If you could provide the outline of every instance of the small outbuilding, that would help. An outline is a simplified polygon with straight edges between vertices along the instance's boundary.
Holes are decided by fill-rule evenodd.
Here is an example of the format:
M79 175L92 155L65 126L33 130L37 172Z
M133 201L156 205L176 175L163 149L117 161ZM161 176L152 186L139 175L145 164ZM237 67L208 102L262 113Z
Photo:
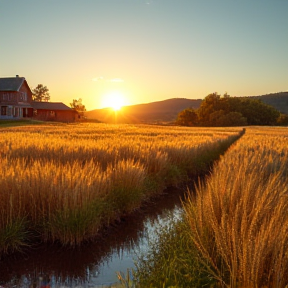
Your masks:
M67 106L61 102L40 102L32 101L31 104L33 108L34 112L33 119L41 120L46 121L50 121L69 122L73 122L78 120L78 113L74 110Z

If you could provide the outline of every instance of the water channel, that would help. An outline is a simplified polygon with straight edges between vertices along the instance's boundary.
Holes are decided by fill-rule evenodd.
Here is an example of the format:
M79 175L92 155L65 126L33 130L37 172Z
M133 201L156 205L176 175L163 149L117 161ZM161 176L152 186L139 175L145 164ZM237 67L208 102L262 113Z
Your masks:
M64 287L103 287L108 286L118 281L116 273L120 271L126 273L127 268L135 268L135 262L138 254L143 253L148 249L149 238L157 242L157 234L156 232L160 225L168 225L171 220L180 218L182 211L180 198L185 195L188 188L184 187L180 189L167 190L164 194L150 203L145 205L141 210L125 218L120 222L109 228L100 239L76 249L64 249L55 245L50 247L44 246L35 247L23 254L19 255L14 255L0 261L0 287L21 287L25 288Z

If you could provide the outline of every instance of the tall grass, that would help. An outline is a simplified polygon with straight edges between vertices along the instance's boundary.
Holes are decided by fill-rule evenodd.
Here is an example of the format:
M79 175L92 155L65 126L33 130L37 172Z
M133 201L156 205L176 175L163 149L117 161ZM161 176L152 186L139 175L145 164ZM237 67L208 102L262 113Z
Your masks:
M138 208L151 197L162 192L164 188L187 180L189 176L197 175L208 169L210 164L241 134L241 129L195 129L171 127L160 127L94 124L75 124L73 125L49 125L18 127L0 129L0 160L1 164L0 179L0 242L0 254L34 241L31 237L47 242L58 242L64 245L73 246L78 245L96 236L100 229Z
M213 173L204 185L200 184L195 195L190 194L185 205L186 216L190 227L191 238L200 255L198 259L205 263L206 271L224 287L287 287L288 283L288 183L288 154L287 147L288 131L282 128L270 129L248 128L247 133L233 148L229 150L215 168Z
M144 254L139 256L134 273L133 283L135 287L144 288L149 287L153 288L160 287L175 287L179 288L194 287L212 287L218 282L205 271L205 265L197 260L197 250L191 240L188 223L185 221L176 221L171 218L171 223L167 226L162 226L156 231L157 235L157 242L155 238L150 241L149 246L149 250Z

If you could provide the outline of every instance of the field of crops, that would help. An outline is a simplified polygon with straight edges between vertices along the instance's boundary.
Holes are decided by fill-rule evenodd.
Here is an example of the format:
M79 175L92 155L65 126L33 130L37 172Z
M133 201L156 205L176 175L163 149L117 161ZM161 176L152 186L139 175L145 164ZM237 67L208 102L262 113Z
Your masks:
M145 257L140 265L139 280L143 287L149 283L154 287L283 287L287 287L288 283L288 153L287 145L288 141L288 129L276 127L248 127L244 136L231 147L214 167L213 172L204 184L197 186L197 193L191 194L184 205L185 217L181 223L177 223L173 229L167 233L161 230L160 240Z
M100 229L140 207L142 203L152 197L161 193L165 187L178 185L197 175L207 172L212 162L234 142L243 131L239 128L223 129L146 126L90 124L40 125L4 128L0 128L0 161L1 165L0 176L0 254L15 251L36 241L58 242L64 245L75 246L96 236Z

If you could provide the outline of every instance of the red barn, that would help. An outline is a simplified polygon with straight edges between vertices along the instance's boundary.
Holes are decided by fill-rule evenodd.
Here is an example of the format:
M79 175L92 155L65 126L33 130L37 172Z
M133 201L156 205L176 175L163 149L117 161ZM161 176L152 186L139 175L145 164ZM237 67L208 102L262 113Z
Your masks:
M75 122L78 118L78 113L64 104L60 102L37 102L35 101L31 103L31 104L34 110L34 114L33 118L35 119L47 121L72 122Z

